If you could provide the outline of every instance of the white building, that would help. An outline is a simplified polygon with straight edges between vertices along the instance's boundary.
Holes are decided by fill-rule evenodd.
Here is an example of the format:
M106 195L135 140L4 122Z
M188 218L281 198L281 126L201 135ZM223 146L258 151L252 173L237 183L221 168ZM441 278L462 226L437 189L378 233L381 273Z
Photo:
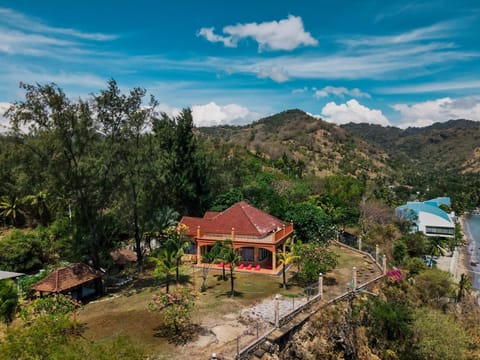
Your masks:
M442 197L422 202L407 202L407 204L396 208L396 215L399 217L412 223L412 232L423 232L425 235L430 236L446 237L450 238L454 237L455 233L454 213L449 214L439 207L442 205L449 206L451 205L450 198L446 197Z

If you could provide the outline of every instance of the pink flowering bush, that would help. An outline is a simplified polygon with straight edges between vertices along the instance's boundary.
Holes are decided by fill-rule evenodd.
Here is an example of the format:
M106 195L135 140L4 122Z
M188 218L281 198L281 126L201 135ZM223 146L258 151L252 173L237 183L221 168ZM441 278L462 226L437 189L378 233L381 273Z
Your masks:
M54 295L29 301L23 305L20 312L20 316L27 321L32 320L39 316L46 315L68 315L76 312L82 307L81 303L71 297L72 296L61 294L54 294Z
M185 340L191 335L193 326L191 319L191 314L195 304L195 300L197 296L196 292L192 288L186 287L182 287L168 293L162 293L154 295L151 302L149 304L149 309L152 311L159 312L162 320L162 324L158 331L157 335L168 337L174 340L179 338Z

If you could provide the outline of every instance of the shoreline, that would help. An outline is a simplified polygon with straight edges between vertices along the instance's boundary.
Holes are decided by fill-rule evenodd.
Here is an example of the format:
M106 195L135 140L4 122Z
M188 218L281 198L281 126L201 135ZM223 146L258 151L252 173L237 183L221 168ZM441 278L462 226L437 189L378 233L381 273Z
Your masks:
M468 225L466 225L464 216L459 217L459 222L463 235L463 245L456 247L452 254L449 256L441 256L437 264L437 267L452 274L456 283L459 282L462 274L467 274L471 281L473 287L475 284L475 279L474 270L470 264L472 257L474 254L476 243L471 237L470 231L466 231Z
M476 299L476 303L480 306L480 289L474 287L475 285L475 269L471 266L471 262L475 253L476 249L476 243L474 239L472 239L470 231L466 231L467 225L465 225L465 218L463 214L459 219L463 235L464 243L459 250L460 257L455 269L456 273L454 278L459 281L461 274L463 273L467 274L472 284L471 295Z
M459 220L463 236L464 245L461 246L459 250L460 256L456 269L456 280L460 281L460 276L464 273L468 275L471 281L472 285L474 284L474 275L470 264L472 257L471 255L472 251L471 245L472 246L473 239L471 239L470 234L465 231L465 219L463 214Z

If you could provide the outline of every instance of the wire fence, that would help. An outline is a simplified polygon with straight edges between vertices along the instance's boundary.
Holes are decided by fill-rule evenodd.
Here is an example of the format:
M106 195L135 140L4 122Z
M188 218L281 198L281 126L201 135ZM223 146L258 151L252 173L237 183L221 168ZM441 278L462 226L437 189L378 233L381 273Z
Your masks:
M330 287L328 283L329 278L326 277L306 287L299 294L278 296L267 300L251 308L244 310L241 317L247 328L242 335L237 337L234 346L222 354L218 359L249 359L257 351L266 344L270 346L276 346L267 341L270 337L275 338L275 330L289 325L300 314L304 314L303 321L324 306L340 300L353 293L353 281L346 284L336 284ZM371 266L364 269L359 269L358 273L359 277L355 280L356 284L356 291L361 290L384 277L382 265L377 262L378 254L378 249L374 248L373 255L369 248L365 251L341 242L340 245L360 253L370 259Z

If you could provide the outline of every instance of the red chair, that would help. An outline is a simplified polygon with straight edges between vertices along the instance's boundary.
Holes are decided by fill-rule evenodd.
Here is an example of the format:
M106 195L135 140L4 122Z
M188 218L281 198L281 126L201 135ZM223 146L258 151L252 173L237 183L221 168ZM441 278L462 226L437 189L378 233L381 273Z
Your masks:
M254 268L255 271L259 271L261 269L261 265L259 264L255 266L257 267Z
M225 265L225 268L228 269L230 268L230 263L229 263Z
M223 262L220 262L217 266L219 267L223 267Z
M238 268L241 269L242 269L246 266L243 264L244 263L240 264Z
M246 269L249 270L251 270L253 266L252 264L249 264Z

